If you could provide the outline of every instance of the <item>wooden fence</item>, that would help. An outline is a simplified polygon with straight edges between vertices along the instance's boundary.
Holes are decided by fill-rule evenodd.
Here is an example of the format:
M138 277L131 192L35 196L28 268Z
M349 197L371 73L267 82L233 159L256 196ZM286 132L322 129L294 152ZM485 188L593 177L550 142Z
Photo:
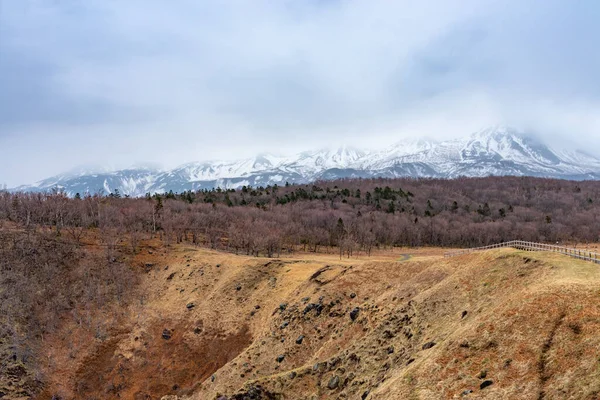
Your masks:
M473 252L506 247L529 251L543 251L554 252L575 258L600 264L600 254L582 249L577 249L539 243L516 240L513 241L505 242L488 246L459 250L445 253L444 257L452 257L471 253Z

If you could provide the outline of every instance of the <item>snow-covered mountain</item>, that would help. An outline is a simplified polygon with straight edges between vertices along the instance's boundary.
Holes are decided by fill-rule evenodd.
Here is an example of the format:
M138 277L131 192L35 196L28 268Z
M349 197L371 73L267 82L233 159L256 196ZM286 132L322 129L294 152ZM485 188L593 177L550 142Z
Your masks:
M92 170L76 170L46 179L31 185L18 187L12 190L33 191L43 191L59 188L71 195L78 193L111 193L116 189L124 195L138 196L154 192L195 190L209 188L238 188L242 186L263 186L290 183L302 183L326 179L369 177L429 177L452 178L462 176L508 175L550 177L570 179L600 179L600 159L581 151L568 151L561 149L554 149L513 128L499 126L482 130L464 138L439 142L425 139L405 140L378 151L369 152L349 147L304 152L292 157L284 157L262 154L252 158L233 161L217 161L188 163L167 171L152 168L140 167L116 171L98 169Z

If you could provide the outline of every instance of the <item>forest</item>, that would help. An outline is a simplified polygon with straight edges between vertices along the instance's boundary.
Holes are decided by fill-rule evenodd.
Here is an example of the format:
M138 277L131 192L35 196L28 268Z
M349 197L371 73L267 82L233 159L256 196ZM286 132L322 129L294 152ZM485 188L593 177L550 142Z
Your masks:
M316 182L312 184L258 187L244 187L238 190L217 189L178 193L149 194L144 198L128 198L116 192L106 196L77 194L71 198L59 191L51 193L0 193L0 222L28 230L40 230L76 244L80 243L86 232L95 232L102 243L110 249L126 242L134 253L141 239L158 236L165 244L185 242L231 252L268 257L296 251L335 252L348 256L358 253L369 254L374 249L408 246L472 247L516 239L550 243L563 242L587 243L600 241L600 181L579 182L525 177L490 177L448 180L428 179L369 179Z

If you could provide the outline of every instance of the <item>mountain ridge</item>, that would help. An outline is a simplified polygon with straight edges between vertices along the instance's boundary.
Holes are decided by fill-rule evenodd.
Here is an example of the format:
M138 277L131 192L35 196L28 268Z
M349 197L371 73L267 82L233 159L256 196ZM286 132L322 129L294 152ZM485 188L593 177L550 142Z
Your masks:
M263 153L251 158L229 161L188 162L170 170L138 167L114 171L101 170L93 173L83 168L79 174L67 173L48 178L31 185L18 186L10 191L45 191L56 189L64 190L68 195L91 193L109 194L117 190L123 195L142 196L147 193L222 188L238 188L244 186L263 186L290 183L305 183L317 180L329 180L343 178L405 177L426 178L455 178L460 176L475 177L498 175L532 176L578 180L591 179L600 179L600 159L581 151L555 150L528 135L511 127L497 126L481 130L463 138L441 141L419 138L404 140L379 151L370 152L347 146L303 152L289 158Z

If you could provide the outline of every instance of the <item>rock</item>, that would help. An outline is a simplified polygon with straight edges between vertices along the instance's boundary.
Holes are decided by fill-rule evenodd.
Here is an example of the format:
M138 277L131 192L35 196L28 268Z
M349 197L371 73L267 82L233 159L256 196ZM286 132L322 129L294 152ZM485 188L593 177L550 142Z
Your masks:
M199 334L202 332L202 329L198 327L197 326L194 330L194 334L198 335Z
M236 290L239 291L242 289L242 286L238 284L236 287Z
M175 274L174 272L170 274L166 279L167 280L172 280L174 278Z
M261 306L260 305L256 305L255 308L257 310L261 308Z
M356 296L356 292L355 294L354 292L350 294L350 298L354 299L357 295Z
M304 315L311 311L314 308L315 304L313 303L311 303L307 305L303 311L303 313Z
M493 383L493 381L491 380L484 380L480 385L480 389L484 389L492 385Z
M461 319L466 317L466 316L468 313L466 310L464 311L462 311L461 315Z
M280 363L285 359L285 355L279 355L276 360L277 360L278 363Z
M145 262L145 267L150 268L154 266L154 264L152 263L147 262L146 264Z
M168 270L169 266L167 264L164 268L165 271Z
M211 382L214 382L216 378L217 377L213 374L211 377Z
M409 365L415 361L415 360L414 358L410 358L407 362L406 365Z
M287 307L288 304L286 303L281 303L279 306L279 310L281 311L285 311Z
M394 352L394 346L389 346L387 349L387 353L389 354L393 354Z
M478 379L485 379L487 376L487 370L482 370L477 376Z
M464 390L461 394L462 397L466 396L474 392L472 391L474 390L469 389L468 390Z
M285 328L289 325L289 321L285 321L280 325L280 329L284 329Z
M295 342L297 343L295 344L302 344L304 337L303 335L302 335L298 337Z
M365 400L368 396L370 392L371 391L367 390L361 395L361 400Z
M192 302L191 302L187 304L186 307L189 310L193 309L195 306L196 305Z
M306 314L312 310L316 310L316 315L319 316L323 310L324 306L321 304L319 304L311 303L307 305L303 311L303 314Z
M225 397L225 395L223 399L218 398L217 400L249 400L276 399L280 398L279 394L269 392L263 388L259 385L253 385L249 387L249 388L230 397Z
M334 375L329 381L328 385L327 386L330 390L334 390L338 388L340 383L340 379L338 375Z
M167 395L162 397L161 396L161 400L177 400L179 399L178 396L174 395Z
M426 343L422 346L423 351L424 350L429 349L435 346L436 344L435 342L431 341Z
M220 264L216 264L216 268L220 268L221 265Z
M167 340L171 339L172 335L172 332L168 329L164 329L162 333L162 338L166 340Z
M334 357L327 362L327 366L330 371L334 369L339 363L341 361L340 357Z
M292 379L294 379L297 375L298 374L294 371L293 371L289 374L289 378Z
M357 318L359 314L360 310L358 307L355 307L350 313L350 317L352 321L355 321Z
M318 304L314 307L316 311L316 315L319 316L320 316L323 309L323 305L319 303L320 304Z

